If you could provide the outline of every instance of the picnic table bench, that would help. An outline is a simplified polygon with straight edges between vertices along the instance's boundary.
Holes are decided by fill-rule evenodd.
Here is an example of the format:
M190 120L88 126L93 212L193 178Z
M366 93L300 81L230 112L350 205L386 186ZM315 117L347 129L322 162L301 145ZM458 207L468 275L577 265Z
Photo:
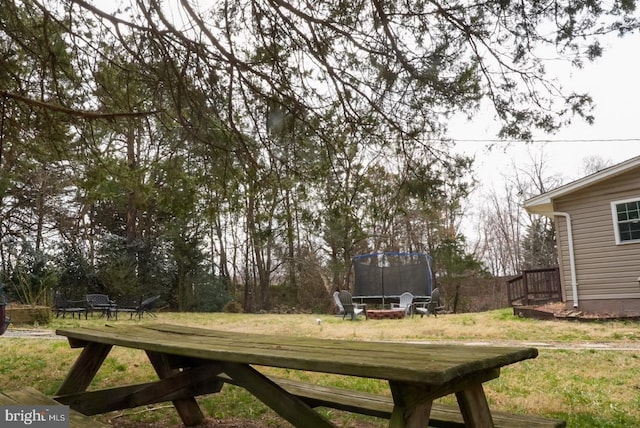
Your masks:
M504 419L502 414L490 412L482 384L499 376L501 367L538 356L536 348L445 345L338 340L228 332L166 324L87 327L57 330L56 334L68 337L70 346L84 348L57 392L55 399L86 415L90 415L171 400L185 425L192 426L203 422L204 416L195 400L196 396L218 392L226 382L243 387L296 427L332 427L333 423L313 409L319 405L388 418L390 427L425 427L443 418L452 426L460 421L472 427L509 426L498 422ZM156 381L101 390L85 391L114 345L144 350L160 379ZM322 388L284 379L270 378L259 371L261 366L275 367L387 380L392 394L378 400L354 391L334 396L335 390L323 393ZM433 399L454 393L459 406L448 412L456 416L446 416L441 407L433 405ZM535 424L541 418L531 417L532 424L519 426L563 426Z
M15 390L0 392L0 406L36 405L51 406L60 405L60 403L45 395L41 392L32 387L26 387ZM68 425L71 428L82 428L80 427L95 428L107 427L110 426L70 409Z
M300 398L313 408L324 407L386 419L390 419L393 412L394 401L391 396L315 384L284 378L269 376L270 379L278 384L290 393ZM565 421L540 417L533 415L514 414L506 412L492 411L492 415L495 428L564 428L566 425ZM465 426L464 418L456 406L433 402L429 422L430 427L450 428ZM222 375L221 377L227 382L233 384L233 380Z

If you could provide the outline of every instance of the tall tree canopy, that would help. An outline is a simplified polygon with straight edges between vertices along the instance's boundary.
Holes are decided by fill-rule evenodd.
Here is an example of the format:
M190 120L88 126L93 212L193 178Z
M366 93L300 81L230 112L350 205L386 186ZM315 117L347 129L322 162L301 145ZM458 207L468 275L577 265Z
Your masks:
M527 137L533 127L552 131L572 113L585 114L589 99L587 95L565 93L546 77L543 57L562 57L578 65L601 54L600 36L613 32L621 34L638 29L635 0L605 2L557 0L538 2L486 1L412 1L408 2L362 1L317 1L310 7L308 2L275 0L225 1L122 1L116 4L78 0L22 0L4 9L3 29L6 33L3 74L11 76L11 68L31 62L51 83L45 92L42 87L4 88L4 95L37 105L41 101L66 112L84 112L84 116L149 112L143 106L135 103L120 111L86 97L96 89L94 69L97 62L114 62L115 66L124 66L117 56L121 50L127 51L136 65L129 73L142 73L158 82L158 108L173 108L187 129L194 113L203 113L200 100L188 97L193 90L207 95L222 123L239 133L258 132L266 139L268 129L284 126L283 115L291 114L323 136L328 112L335 112L343 121L384 139L425 139L444 129L447 115L459 111L472 112L482 98L489 99L503 124L502 135ZM15 46L24 47L30 58L21 60ZM75 85L64 85L63 77L71 78Z
M0 241L3 272L9 271L20 247L39 254L54 242L65 244L64 260L82 252L77 265L110 266L91 276L96 288L129 277L133 288L162 283L176 306L187 309L198 301L193 295L210 274L244 287L245 306L268 307L270 286L274 281L300 288L313 275L336 287L345 284L350 258L361 251L403 249L429 251L456 240L462 203L472 187L470 159L448 154L447 119L458 112L471 116L481 106L491 105L502 126L500 136L527 139L535 129L553 131L577 114L591 120L589 94L566 93L545 71L544 57L564 58L577 66L601 54L600 38L612 33L624 34L638 29L635 1L550 0L545 2L328 0L309 2L278 0L129 0L116 3L80 0L16 0L0 7Z

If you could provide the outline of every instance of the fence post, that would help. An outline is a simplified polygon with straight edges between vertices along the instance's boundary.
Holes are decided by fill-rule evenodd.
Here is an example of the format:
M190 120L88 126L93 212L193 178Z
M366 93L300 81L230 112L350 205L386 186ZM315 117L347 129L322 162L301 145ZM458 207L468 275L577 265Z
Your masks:
M524 305L527 306L529 305L529 298L528 277L528 271L524 270L522 273L524 289Z

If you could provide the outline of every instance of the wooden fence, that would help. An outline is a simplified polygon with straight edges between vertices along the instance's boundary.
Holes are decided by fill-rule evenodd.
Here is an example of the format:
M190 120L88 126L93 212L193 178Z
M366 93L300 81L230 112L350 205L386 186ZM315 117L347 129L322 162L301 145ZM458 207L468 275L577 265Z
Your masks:
M507 286L508 300L512 306L539 304L558 301L562 301L562 293L560 280L559 267L541 269L525 270L518 276L507 281Z

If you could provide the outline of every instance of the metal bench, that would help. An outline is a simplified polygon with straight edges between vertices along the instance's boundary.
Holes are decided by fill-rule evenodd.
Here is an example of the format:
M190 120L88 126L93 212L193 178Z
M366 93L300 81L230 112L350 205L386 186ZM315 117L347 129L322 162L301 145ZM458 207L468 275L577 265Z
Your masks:
M6 392L0 392L0 405L61 405L61 404L32 387L26 387L17 390ZM70 409L69 412L69 428L76 428L87 427L92 428L109 427L110 425L101 422Z
M115 301L109 298L109 296L105 294L87 294L85 297L88 307L89 311L93 314L94 311L100 312L101 316L106 316L109 320L114 313L117 320L117 311L116 313L117 306Z

